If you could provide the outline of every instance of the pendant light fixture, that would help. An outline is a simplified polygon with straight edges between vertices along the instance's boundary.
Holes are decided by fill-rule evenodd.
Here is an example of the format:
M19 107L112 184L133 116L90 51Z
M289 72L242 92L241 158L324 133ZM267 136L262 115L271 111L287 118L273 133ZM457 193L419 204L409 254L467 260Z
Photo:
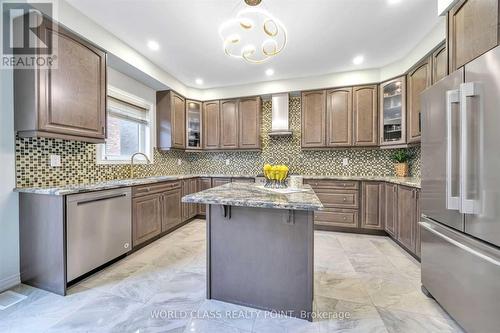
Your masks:
M285 48L287 41L287 33L283 24L277 19L265 10L258 7L262 0L243 0L248 6L239 12L236 17L225 22L219 27L219 34L223 43L223 49L226 54L231 57L241 59L249 63L257 64L262 63L279 54Z

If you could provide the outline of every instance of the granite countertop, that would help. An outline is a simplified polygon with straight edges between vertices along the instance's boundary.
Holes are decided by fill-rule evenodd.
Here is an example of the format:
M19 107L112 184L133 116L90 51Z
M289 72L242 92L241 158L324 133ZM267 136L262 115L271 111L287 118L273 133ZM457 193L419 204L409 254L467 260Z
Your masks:
M233 177L238 178L253 178L255 175L249 175L237 174L233 175L213 174L190 174L188 175L180 175L156 176L143 178L115 180L89 184L79 184L50 187L27 187L15 188L14 191L22 193L28 193L52 195L65 195L104 190L109 189L142 185L150 184L167 181L171 181L198 177L229 178ZM387 176L359 176L355 175L351 176L323 175L304 175L304 179L320 179L370 181L381 181L413 187L420 188L420 178L402 178Z
M187 195L182 198L183 202L191 203L214 204L247 207L284 209L299 210L319 210L324 207L312 189L310 185L304 185L300 192L286 193L281 193L254 183L230 183L224 185L209 189L196 193Z

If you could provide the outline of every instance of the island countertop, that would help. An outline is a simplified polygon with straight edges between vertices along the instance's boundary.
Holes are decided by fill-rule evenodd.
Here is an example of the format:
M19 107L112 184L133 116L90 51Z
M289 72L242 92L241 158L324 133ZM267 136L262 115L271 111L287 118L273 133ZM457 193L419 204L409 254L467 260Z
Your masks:
M246 207L267 208L297 210L320 210L324 207L313 190L309 185L304 185L300 192L284 193L265 188L260 185L249 183L230 183L224 185L187 195L182 198L182 201L188 203L213 204Z

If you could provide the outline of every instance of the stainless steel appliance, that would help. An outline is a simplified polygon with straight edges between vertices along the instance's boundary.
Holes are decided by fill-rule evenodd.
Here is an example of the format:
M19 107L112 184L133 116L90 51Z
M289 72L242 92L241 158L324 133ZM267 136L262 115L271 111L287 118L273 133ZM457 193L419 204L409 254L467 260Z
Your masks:
M468 333L481 332L497 332L500 326L500 115L500 47L497 47L439 82L422 94L422 181L421 204L422 208L421 239L422 285Z
M66 203L67 219L67 281L69 282L82 275L126 253L131 250L131 188L111 190L72 195L68 196Z

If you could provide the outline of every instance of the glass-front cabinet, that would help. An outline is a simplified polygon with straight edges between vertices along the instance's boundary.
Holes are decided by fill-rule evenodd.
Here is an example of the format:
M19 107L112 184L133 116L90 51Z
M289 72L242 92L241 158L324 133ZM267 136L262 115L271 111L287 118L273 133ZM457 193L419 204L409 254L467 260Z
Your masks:
M186 124L187 128L186 133L186 149L202 149L201 134L201 124L202 114L201 116L202 105L200 102L188 100L186 103Z
M380 146L392 146L406 144L406 80L404 76L380 84L380 117Z

